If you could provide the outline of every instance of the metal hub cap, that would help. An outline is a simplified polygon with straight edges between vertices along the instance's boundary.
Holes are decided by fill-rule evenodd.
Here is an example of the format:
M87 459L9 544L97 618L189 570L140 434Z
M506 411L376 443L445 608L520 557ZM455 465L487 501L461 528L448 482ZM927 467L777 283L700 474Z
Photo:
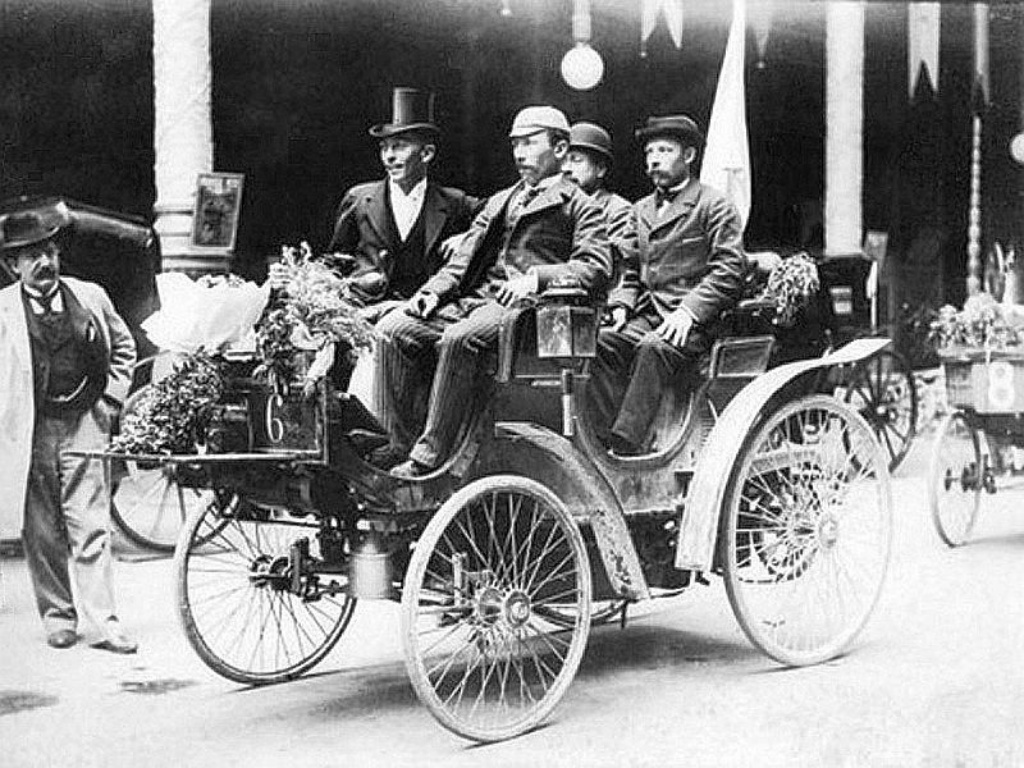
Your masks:
M485 587L478 592L476 603L476 615L479 620L492 625L502 613L502 599L500 594L494 587Z
M828 547L834 546L838 538L839 528L838 520L832 515L825 515L819 524L818 537L823 546Z
M509 624L515 627L521 626L527 622L531 615L531 605L529 597L523 592L517 590L509 594L505 601L505 616Z

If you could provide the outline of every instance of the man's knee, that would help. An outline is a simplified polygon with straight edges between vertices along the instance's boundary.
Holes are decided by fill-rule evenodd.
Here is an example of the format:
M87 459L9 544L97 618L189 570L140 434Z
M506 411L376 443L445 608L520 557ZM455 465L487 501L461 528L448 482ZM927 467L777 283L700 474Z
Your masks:
M464 322L459 322L448 327L444 330L438 343L441 353L477 355L488 348L487 342L488 336L481 327L476 324Z

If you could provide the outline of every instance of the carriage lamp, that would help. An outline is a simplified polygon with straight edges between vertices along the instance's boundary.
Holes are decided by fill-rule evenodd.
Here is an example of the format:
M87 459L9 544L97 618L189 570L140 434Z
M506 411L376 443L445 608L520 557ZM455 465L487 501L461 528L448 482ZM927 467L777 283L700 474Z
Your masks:
M575 398L575 382L576 374L574 360L595 357L598 318L596 309L591 305L588 293L579 286L578 281L572 279L564 281L555 281L541 295L536 315L537 329L537 353L539 358L557 358L563 361L560 375L563 433L566 437L572 437L574 432Z
M574 47L568 51L562 59L560 68L563 79L572 88L578 90L590 90L600 83L604 72L604 63L599 53L590 46L591 29L590 0L575 0L572 21Z
M537 350L539 358L591 358L596 355L597 311L589 302L589 295L574 281L561 283L555 282L541 294L537 312Z

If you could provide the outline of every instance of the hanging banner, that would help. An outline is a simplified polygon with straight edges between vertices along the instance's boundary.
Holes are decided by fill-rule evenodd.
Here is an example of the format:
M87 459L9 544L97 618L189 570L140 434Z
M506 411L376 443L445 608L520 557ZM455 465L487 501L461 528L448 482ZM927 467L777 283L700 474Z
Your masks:
M678 50L682 44L683 20L683 11L682 0L641 0L641 52L645 54L647 41L653 33L658 21L659 16L664 15L669 34Z
M745 0L733 0L733 16L722 67L718 81L708 129L707 140L700 177L701 181L725 193L737 207L743 226L747 223L751 206L751 179L744 86L746 14Z
M921 74L927 74L934 91L938 92L939 82L939 52L941 5L937 2L915 2L908 4L908 97L913 98Z

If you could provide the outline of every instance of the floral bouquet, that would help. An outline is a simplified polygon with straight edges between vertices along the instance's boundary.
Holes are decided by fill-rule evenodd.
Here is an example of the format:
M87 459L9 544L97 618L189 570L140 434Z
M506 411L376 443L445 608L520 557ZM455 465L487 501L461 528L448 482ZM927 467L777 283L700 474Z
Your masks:
M162 308L142 323L142 328L153 343L162 349L182 353L194 353L201 348L211 352L231 349L254 349L254 326L261 316L269 298L269 287L256 285L235 275L206 275L194 281L182 273L161 273L156 276Z
M786 326L791 325L799 312L816 293L820 288L820 280L816 264L806 253L801 252L792 255L780 261L770 272L764 294L776 306L776 322Z
M110 447L115 452L148 455L194 453L203 413L218 402L223 392L223 380L218 363L202 350L185 355L166 378L143 390L122 419L120 433L112 439Z
M337 346L352 351L370 348L373 338L373 327L360 312L360 302L349 279L339 277L330 267L314 257L308 244L304 241L298 249L286 246L282 250L281 264L285 266L288 276L286 287L272 302L256 330L258 351L262 361L255 374L267 378L274 387L286 387L299 376L304 376L304 388L308 394L316 382L325 375L333 363ZM302 352L314 353L314 360L305 371L301 369Z
M950 350L959 347L991 349L1003 349L1024 344L1024 316L1014 307L1001 306L990 294L983 293L967 298L962 311L949 304L940 308L938 317L930 323L929 338L939 351Z

